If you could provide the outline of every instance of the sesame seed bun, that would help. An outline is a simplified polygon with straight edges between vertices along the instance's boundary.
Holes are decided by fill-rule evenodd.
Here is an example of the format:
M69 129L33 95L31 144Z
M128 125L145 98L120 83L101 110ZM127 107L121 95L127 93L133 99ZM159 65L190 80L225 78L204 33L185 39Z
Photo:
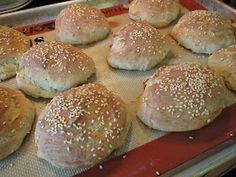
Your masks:
M157 28L166 26L171 23L171 22L177 18L180 11L180 7L179 2L178 0L135 0L131 2L129 9L129 14L130 18L136 21L144 21Z
M233 45L227 48L221 49L213 53L209 58L208 63L209 67L215 71L222 76L223 76L226 84L229 89L236 91L236 45Z
M30 132L34 118L34 114L35 114L33 106L30 101L26 99L22 93L16 90L1 87L0 90L0 160L6 157L17 150L20 146L21 145L26 134Z
M170 46L169 42L165 36L161 34L158 30L151 26L143 22L131 22L123 27L117 34L114 38L112 46L108 58L108 62L112 67L117 68L129 70L139 70L143 71L150 70L164 59L170 50Z
M141 95L138 111L138 116L143 123L152 128L155 129L174 132L195 130L207 125L215 119L222 111L224 104L225 85L222 78L210 69L204 66L196 64L176 64L178 65L173 65L161 67L153 76L146 81L144 93Z
M38 150L38 157L39 157L48 161L55 166L60 167L83 167L92 166L100 162L106 158L116 149L123 145L125 139L130 126L130 121L126 107L123 101L105 88L104 86L96 84L85 84L79 87L74 88L64 92L53 98L53 99L41 113L37 122L35 135L36 137L36 143Z
M25 53L19 61L20 70L17 73L16 79L18 88L22 90L27 94L36 97L52 98L60 92L66 90L70 88L86 82L88 78L95 73L95 65L92 59L84 53L79 49L68 44L56 41L52 41L48 42L44 42L34 46L27 52Z
M30 48L30 40L28 37L21 33L11 28L4 26L0 26L0 81L5 80L12 77L16 75L16 71L18 70L18 60L22 55L25 52Z
M101 11L89 6L85 4L80 4L76 3L61 11L57 17L55 23L55 28L56 38L61 41L72 44L86 44L98 41L103 39L108 35L110 31L110 27L108 22L105 17Z
M171 34L176 41L183 46L188 49L192 50L193 52L200 53L210 54L219 49L225 47L229 46L235 43L235 38L233 28L230 21L222 16L214 12L203 10L198 10L189 12L182 17L172 30Z

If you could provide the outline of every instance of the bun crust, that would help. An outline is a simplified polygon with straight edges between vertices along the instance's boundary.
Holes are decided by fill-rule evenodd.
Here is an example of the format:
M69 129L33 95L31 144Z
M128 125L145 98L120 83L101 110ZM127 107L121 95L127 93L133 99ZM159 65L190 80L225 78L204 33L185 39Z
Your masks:
M81 50L68 44L56 41L51 41L49 42L44 42L34 46L27 52L25 53L19 61L20 66L20 70L17 74L16 80L19 88L29 95L36 97L52 98L60 92L80 84L86 82L91 75L95 73L95 65L92 59L81 51Z
M110 31L110 27L108 22L105 17L101 11L89 6L85 4L82 4L76 3L71 6L61 11L57 17L55 23L55 28L56 38L61 41L64 42L72 44L82 44L82 45L98 41L103 39L108 35Z
M21 145L26 134L30 132L34 118L34 114L35 114L33 106L24 96L21 92L7 88L2 88L1 86L0 91L0 160L3 159L9 155L17 150L20 146Z
M59 94L51 101L40 115L36 127L36 132L35 134L39 157L48 161L58 167L83 167L92 166L102 161L103 160L116 149L123 145L125 139L130 126L130 122L126 106L122 100L107 90L104 86L96 84L85 84L79 87L74 88Z
M170 50L170 45L168 41L166 36L162 35L158 30L151 26L143 22L131 22L122 28L114 38L112 47L108 57L108 62L112 67L117 68L129 70L139 70L143 71L150 70L164 59Z
M22 55L24 53L30 48L30 40L28 37L21 33L11 28L4 26L0 26L0 81L5 80L12 77L16 75L16 71L18 70L18 60Z
M208 62L209 67L222 76L223 76L226 84L229 89L236 91L236 45L233 45L227 48L221 49L215 52L209 57Z
M136 21L144 21L148 23L153 26L158 28L166 26L171 23L171 22L177 18L180 11L180 5L178 1L179 0L135 0L131 2L129 9L129 14L130 18Z
M229 46L235 43L235 38L233 29L229 20L218 14L214 12L203 10L197 10L195 11L189 12L182 17L172 30L171 34L175 39L179 43L185 47L197 53L203 53L210 54L219 49L225 47Z
M162 67L150 78L146 81L144 92L141 97L138 110L138 115L142 122L150 127L156 129L175 132L182 131L187 131L199 129L213 121L221 112L224 106L224 100L225 86L222 78L205 66L194 64L179 64Z

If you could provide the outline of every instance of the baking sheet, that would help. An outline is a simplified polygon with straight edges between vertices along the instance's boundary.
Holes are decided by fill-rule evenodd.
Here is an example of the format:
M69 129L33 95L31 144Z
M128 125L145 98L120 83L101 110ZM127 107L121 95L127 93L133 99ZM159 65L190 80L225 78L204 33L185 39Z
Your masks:
M138 120L135 115L136 103L138 98L143 90L143 82L157 70L160 65L186 62L191 63L200 63L205 64L207 60L208 55L197 55L177 45L176 42L169 37L172 47L172 51L166 59L161 64L150 71L145 72L131 71L118 70L110 68L106 63L106 59L112 40L112 35L118 31L123 26L130 21L127 14L120 15L107 18L112 26L112 32L107 39L83 48L84 52L93 58L95 62L97 70L96 76L89 81L94 82L101 83L118 95L128 104L133 116L133 124L125 145L113 155L118 155L162 136L167 133L150 129L149 129ZM70 169L66 170L55 168L45 161L41 160L36 157L36 149L34 143L34 127L30 136L27 136L21 148L17 152L0 162L0 176L70 176L81 172L85 169ZM26 25L29 20L25 20L19 14L17 18L21 18L21 23L17 23L13 26L12 22L17 13L10 16L0 17L0 24L8 24L14 27L16 27L20 25ZM43 33L31 36L31 37L35 44L35 39L46 40L46 41L54 39L54 31ZM37 110L37 115L49 100L38 99L34 99L27 97L32 100ZM61 9L69 4L63 4L52 10L44 11L47 14L55 14L47 18L44 13L41 15L45 16L44 20L51 20L55 15ZM226 105L229 105L236 102L236 95L229 91L228 96L225 101ZM0 83L0 86L7 86L12 88L16 88L14 77L13 79ZM169 27L160 30L162 33L168 35L171 29L176 22L175 20ZM38 17L31 19L30 24L43 21ZM181 14L185 13L187 10L182 7ZM30 14L24 13L25 18L32 13L28 11ZM40 15L40 11L34 13Z

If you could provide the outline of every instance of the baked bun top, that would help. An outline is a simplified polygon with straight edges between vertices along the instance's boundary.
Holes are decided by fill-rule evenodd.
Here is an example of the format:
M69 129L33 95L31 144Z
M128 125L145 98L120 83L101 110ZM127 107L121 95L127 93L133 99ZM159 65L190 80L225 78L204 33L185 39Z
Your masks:
M32 69L32 72L37 68L43 69L48 71L47 72L53 80L60 80L65 78L69 75L74 74L78 75L78 72L87 72L89 71L91 66L94 66L94 63L91 58L84 53L79 49L71 45L67 44L57 41L46 41L48 42L43 42L33 46L29 51L24 54L20 60L20 68L23 68Z
M81 24L96 25L100 26L100 25L104 24L102 22L108 23L104 15L101 11L86 4L76 3L66 8L60 12L59 17L63 18L64 25L69 25L68 28L72 29L72 27L76 27L79 29L81 26L82 28Z
M163 27L167 25L175 19L176 19L180 11L180 5L178 0L135 0L131 2L129 9L129 15L131 19L138 21L144 21L156 27Z
M208 64L211 64L209 65L213 67L211 68L218 68L215 70L219 71L226 72L234 74L235 73L236 75L236 44L233 45L226 48L223 48L215 52L209 57Z
M208 36L211 32L215 32L223 30L232 29L231 22L230 20L219 14L215 12L204 10L196 10L187 13L183 16L180 19L178 23L179 27L181 28L188 29L189 35L191 34L194 35L194 33L198 32L196 35L203 38L202 36Z
M20 66L20 70L17 76L18 78L18 75L25 78L26 81L35 80L35 83L44 83L45 79L49 79L46 82L54 87L59 90L63 90L69 87L74 86L82 82L87 81L88 77L95 72L95 65L92 59L84 53L79 49L71 45L67 44L57 41L51 41L47 42L43 42L39 44L32 47L29 51L25 53L19 61Z
M114 48L113 51L120 51L118 52L124 56L130 55L134 56L130 58L134 60L135 55L153 56L157 53L162 53L162 51L166 48L170 48L166 36L162 35L158 30L147 24L143 22L131 22L127 24L115 35L114 44L113 43Z
M26 36L23 34L11 28L4 26L0 25L0 63L5 62L10 59L15 58L17 59L18 58L25 52L30 48L30 39Z
M65 25L68 29L73 30L73 29L76 31L81 28L84 29L85 27L86 26L81 26L87 24L87 29L89 29L89 26L96 26L98 27L103 26L101 27L108 25L108 23L104 15L101 11L86 4L76 3L63 10L61 12L58 17L59 17L59 20L61 20L61 25Z
M128 119L126 107L122 100L107 90L104 86L96 84L85 84L79 87L74 88L64 92L53 98L53 99L44 110L39 117L39 120L36 127L36 135L38 150L38 156L50 162L54 165L61 167L78 167L94 165L104 159L112 152L123 144L131 121Z
M172 65L160 68L146 83L146 87L153 86L152 89L155 88L155 90L153 90L157 96L164 97L168 94L169 98L164 100L164 98L162 102L155 103L154 97L152 100L154 104L158 104L160 109L164 108L168 109L172 104L176 103L178 109L181 113L182 108L186 108L188 111L189 120L199 116L208 115L209 111L207 108L214 107L214 103L217 98L223 99L225 86L223 80L220 76L208 68L204 66L196 64L179 64L175 65ZM174 111L175 107L172 111Z
M150 69L155 66L158 62L162 61L170 50L170 46L166 36L162 35L158 30L151 26L143 22L131 22L124 26L114 37L112 46L111 51L108 57L108 62L113 66L124 69L142 70L146 70Z
M174 38L181 44L197 53L207 53L209 54L223 47L226 47L234 43L235 43L235 38L232 26L231 25L231 21L223 16L214 12L209 11L205 10L196 10L187 13L183 16L182 16L178 22L174 27L171 33Z
M0 87L0 159L4 158L18 149L22 142L26 134L30 131L34 118L34 109L32 104L26 99L22 93L18 91L13 89Z
M209 67L214 70L218 73L224 77L226 84L228 87L229 88L235 91L236 91L236 46L235 44L231 46L226 48L221 49L215 52L209 57L208 62Z
M142 96L138 116L150 127L166 131L184 131L198 129L212 121L222 111L224 102L225 86L222 77L215 73L215 72L204 66L196 64L179 64L175 65L171 65L162 67L150 78L145 82L145 90Z
M73 44L85 44L93 42L99 40L103 38L108 34L110 30L110 26L108 22L103 13L99 10L90 6L85 4L76 3L61 11L57 17L55 23L56 36L59 40Z

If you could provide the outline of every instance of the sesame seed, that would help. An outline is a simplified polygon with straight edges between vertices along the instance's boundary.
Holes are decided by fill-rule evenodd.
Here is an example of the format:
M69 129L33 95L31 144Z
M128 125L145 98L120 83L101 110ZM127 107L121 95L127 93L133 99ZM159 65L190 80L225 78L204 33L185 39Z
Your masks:
M154 172L157 173L155 174L159 176L160 174L160 172L159 171Z
M191 140L195 139L191 136L187 137Z
M72 148L68 147L65 149L69 152L72 150L70 149Z

